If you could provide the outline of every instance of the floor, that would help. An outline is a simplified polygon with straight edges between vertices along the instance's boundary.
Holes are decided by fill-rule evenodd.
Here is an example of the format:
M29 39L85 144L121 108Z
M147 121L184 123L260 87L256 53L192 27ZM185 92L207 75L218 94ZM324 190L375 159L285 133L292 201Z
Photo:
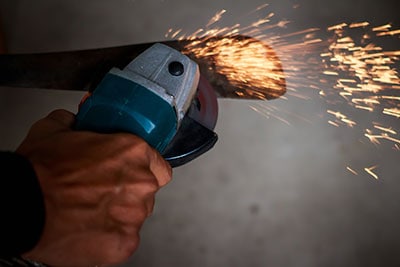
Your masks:
M290 97L268 102L219 99L220 114L216 130L220 139L214 149L195 161L174 170L174 180L158 194L154 215L146 222L141 234L142 240L140 247L125 266L232 266L294 266L298 267L329 266L400 266L400 151L393 149L394 143L384 141L379 146L371 144L363 134L363 129L370 126L372 121L382 121L400 131L399 118L368 112L350 114L358 123L354 128L333 126L327 122L332 117L326 112L333 104L305 85L294 85L295 90L309 98ZM163 40L168 28L182 29L189 33L204 26L215 13L223 9L227 10L219 25L224 26L252 23L273 11L277 20L286 19L292 21L287 30L294 32L312 27L320 28L323 36L327 39L326 27L343 22L369 21L374 27L390 22L399 29L400 23L398 12L400 5L397 0L363 1L271 0L266 8L252 12L266 2L259 0L190 1L186 0L96 0L36 0L0 0L1 15L10 53L24 53L84 49ZM33 89L0 88L0 150L14 150L32 123L56 108L65 108L75 112L82 93ZM382 43L391 49L398 49L400 44L398 36ZM375 166L380 179L375 179L363 169ZM345 103L335 107L348 113L352 110ZM275 113L257 112L253 109L275 108ZM327 83L319 86L326 91L333 90ZM288 77L288 83L295 83L299 77ZM269 33L280 34L281 29L272 29ZM347 167L358 172L354 175Z

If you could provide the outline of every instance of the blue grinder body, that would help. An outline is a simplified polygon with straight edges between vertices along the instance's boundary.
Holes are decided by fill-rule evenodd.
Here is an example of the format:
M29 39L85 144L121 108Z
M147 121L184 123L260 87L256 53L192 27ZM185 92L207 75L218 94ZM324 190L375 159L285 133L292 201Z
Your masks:
M112 133L123 132L134 133L142 138L153 147L162 153L176 133L178 125L175 111L172 106L150 90L142 85L113 73L108 73L103 79L94 91L81 105L76 118L76 129L81 130L88 130L103 133Z

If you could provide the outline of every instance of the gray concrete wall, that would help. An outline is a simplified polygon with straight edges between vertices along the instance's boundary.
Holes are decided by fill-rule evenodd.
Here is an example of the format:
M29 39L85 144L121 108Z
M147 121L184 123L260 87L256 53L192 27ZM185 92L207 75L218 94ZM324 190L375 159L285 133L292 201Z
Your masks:
M310 92L311 101L292 98L262 104L276 106L290 122L290 126L274 118L267 118L253 111L250 106L256 104L251 101L220 100L220 115L217 128L220 140L214 149L196 161L174 171L174 180L158 194L154 215L148 220L143 229L141 246L126 266L297 266L400 266L400 233L399 229L400 207L400 153L385 144L377 149L354 130L331 127L324 116L329 105L314 92ZM21 53L93 48L162 40L168 28L183 28L190 32L204 26L215 13L223 8L228 11L222 24L231 25L237 22L249 22L261 17L257 12L249 16L244 15L265 2L257 0L238 1L130 0L107 1L81 0L58 1L52 0L0 0L1 14L10 52ZM283 0L271 2L269 10L275 12L277 17L291 19L293 30L309 27L325 27L336 23L368 20L376 25L393 21L399 28L398 1L325 1L311 0L305 1ZM32 123L57 107L75 111L83 93L24 89L0 88L0 149L15 149ZM360 169L378 164L379 181L366 174L354 175L345 169L350 164ZM364 113L358 119L361 128L373 120L383 119L380 115ZM384 119L398 127L399 120ZM309 122L299 119L295 115L305 116ZM292 9L294 4L300 4L300 8ZM390 44L399 47L399 42Z

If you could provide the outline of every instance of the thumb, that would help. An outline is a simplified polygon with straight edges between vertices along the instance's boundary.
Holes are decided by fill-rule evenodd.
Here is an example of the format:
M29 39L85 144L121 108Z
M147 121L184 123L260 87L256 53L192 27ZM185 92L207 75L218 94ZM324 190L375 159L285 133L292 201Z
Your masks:
M33 124L26 137L22 143L16 150L20 152L29 149L30 146L37 141L42 140L51 136L54 134L61 132L71 131L72 126L75 120L75 115L67 110L60 109L52 111L49 115Z
M75 121L75 116L73 113L63 109L58 109L53 111L44 119L54 120L54 124L55 123L59 124L60 127L66 129L71 129Z
M29 132L28 137L33 138L44 138L55 133L65 131L70 131L74 123L75 119L75 115L67 110L60 109L52 111L49 115L35 123L32 127Z

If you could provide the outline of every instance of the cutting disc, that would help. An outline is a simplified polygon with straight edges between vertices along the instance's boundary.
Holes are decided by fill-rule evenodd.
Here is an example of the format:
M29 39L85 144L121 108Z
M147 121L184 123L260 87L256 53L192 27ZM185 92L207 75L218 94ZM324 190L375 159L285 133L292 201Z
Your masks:
M218 137L213 131L216 125L218 114L218 107L217 96L211 85L209 83L201 74L196 95L188 112L183 119L179 128L175 136L163 154L164 158L169 162L171 166L176 167L184 164L199 156L212 148L217 141Z
M198 86L197 94L188 113L188 116L207 128L211 130L215 128L218 117L218 107L217 96L215 91L207 80L204 76L200 75L200 78Z

